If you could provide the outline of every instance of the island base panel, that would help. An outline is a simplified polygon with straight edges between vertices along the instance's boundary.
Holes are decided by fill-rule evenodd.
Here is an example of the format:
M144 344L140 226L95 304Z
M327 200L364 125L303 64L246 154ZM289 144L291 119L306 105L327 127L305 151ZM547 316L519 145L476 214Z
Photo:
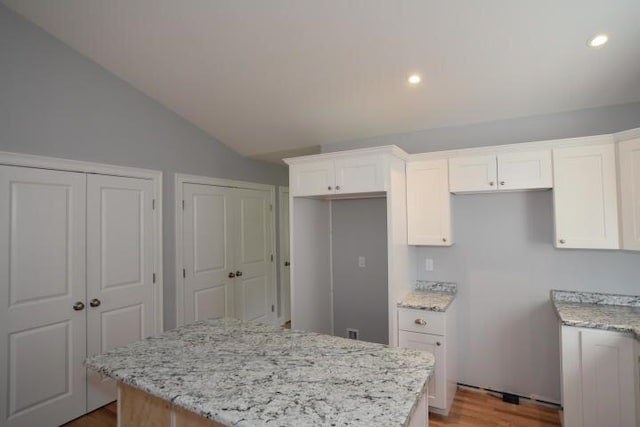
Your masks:
M123 383L119 381L118 386L118 427L224 427L222 424L209 420L197 414L176 406L166 401Z

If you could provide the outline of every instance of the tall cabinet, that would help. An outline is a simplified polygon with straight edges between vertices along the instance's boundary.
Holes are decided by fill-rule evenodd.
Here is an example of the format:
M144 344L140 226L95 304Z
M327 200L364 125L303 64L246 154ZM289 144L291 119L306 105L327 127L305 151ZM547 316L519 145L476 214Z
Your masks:
M13 166L0 166L0 340L0 425L8 426L58 425L114 400L116 396L114 384L95 373L87 372L83 364L84 358L159 333L158 290L156 286L158 223L153 179Z
M409 250L407 239L405 152L393 146L284 159L290 167L290 235L291 319L293 328L332 334L333 330L331 238L331 201L337 199L351 199L377 197L386 198L387 230L388 311L389 327L389 343L397 346L397 323L395 303L410 288L409 271Z

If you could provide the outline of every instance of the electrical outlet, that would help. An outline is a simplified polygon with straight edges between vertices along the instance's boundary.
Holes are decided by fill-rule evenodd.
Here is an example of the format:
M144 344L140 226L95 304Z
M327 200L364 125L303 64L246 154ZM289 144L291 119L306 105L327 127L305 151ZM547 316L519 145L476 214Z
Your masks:
M359 330L357 329L348 328L346 329L347 333L347 337L350 339L357 340L359 339Z
M366 267L366 258L363 256L359 256L358 259L358 267L362 268Z
M425 271L433 271L434 269L434 264L433 259L427 258L425 260Z

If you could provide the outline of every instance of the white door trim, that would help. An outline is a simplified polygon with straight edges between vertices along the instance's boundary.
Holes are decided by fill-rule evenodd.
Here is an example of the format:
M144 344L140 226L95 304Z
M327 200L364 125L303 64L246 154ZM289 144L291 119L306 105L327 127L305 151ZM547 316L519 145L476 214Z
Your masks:
M149 179L153 182L155 206L154 225L154 270L156 277L154 291L155 331L154 335L160 335L164 330L163 317L164 313L163 306L163 254L162 247L163 243L162 234L162 171L148 169L128 167L50 157L0 151L0 165L7 165L66 171Z
M284 253L283 248L284 243L283 234L284 227L283 220L283 201L286 193L288 198L290 194L288 186L278 186L278 210L279 244L277 260L279 269L278 279L280 291L280 298L278 298L278 303L277 310L281 314L277 316L279 325L282 325L284 319L281 311L284 305L283 294L283 283L284 259L282 259ZM288 240L286 243L289 244Z
M183 185L187 183L192 184L210 185L214 186L260 190L269 192L269 201L271 206L269 224L271 239L271 250L274 259L271 265L271 281L272 293L277 311L277 280L276 261L277 257L275 228L275 185L262 184L194 175L176 173L174 180L175 208L175 246L176 262L175 266L176 284L176 326L182 326L184 323L184 303L183 299L184 287L184 283L183 270L184 266L183 253L183 229L182 231L183 217L182 203L183 199ZM275 323L278 319L278 315L274 315Z

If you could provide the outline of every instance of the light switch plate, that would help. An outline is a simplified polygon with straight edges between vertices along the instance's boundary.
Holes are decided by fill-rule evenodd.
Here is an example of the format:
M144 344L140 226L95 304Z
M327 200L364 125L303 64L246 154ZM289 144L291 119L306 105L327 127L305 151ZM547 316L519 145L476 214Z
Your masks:
M362 267L366 267L366 260L364 256L359 256L358 259L358 266L362 268Z
M425 260L425 271L432 271L434 270L434 266L433 259L427 258Z

